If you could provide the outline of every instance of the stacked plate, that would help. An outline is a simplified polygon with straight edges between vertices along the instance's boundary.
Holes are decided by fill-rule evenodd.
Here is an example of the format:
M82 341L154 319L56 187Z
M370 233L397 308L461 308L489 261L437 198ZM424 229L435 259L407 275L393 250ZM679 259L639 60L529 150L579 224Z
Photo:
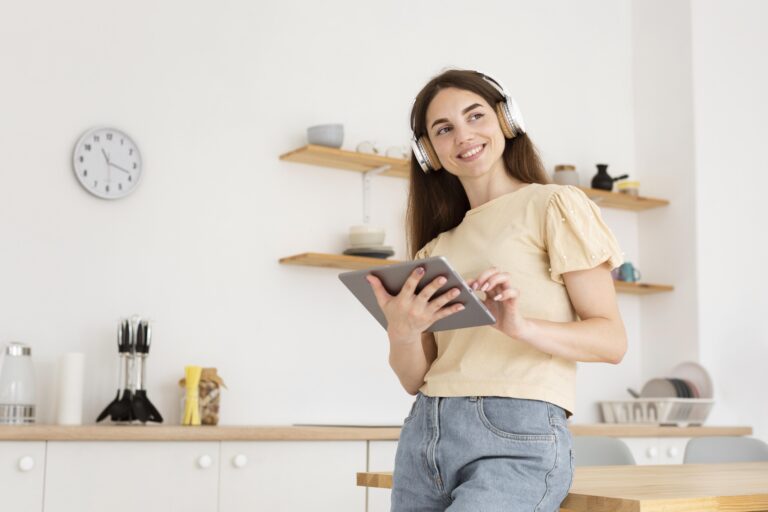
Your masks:
M391 246L383 245L372 245L370 246L353 246L343 251L343 254L348 255L360 256L385 259L394 255L395 253Z
M684 362L675 367L672 371L670 377L664 378L655 378L648 381L643 388L640 394L640 398L664 398L668 397L685 398L713 398L713 388L711 379L707 371L700 364L693 362Z
M391 246L386 245L382 245L385 238L385 231L383 227L379 227L366 224L349 227L349 247L342 254L384 259L394 255L394 251Z

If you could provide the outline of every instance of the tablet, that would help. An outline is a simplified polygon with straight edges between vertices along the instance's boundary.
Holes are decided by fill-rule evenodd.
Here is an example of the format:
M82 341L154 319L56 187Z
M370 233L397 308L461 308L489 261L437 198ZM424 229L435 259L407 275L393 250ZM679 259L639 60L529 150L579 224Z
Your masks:
M460 294L446 305L462 303L465 309L435 322L425 331L432 332L495 324L495 318L482 302L468 286L462 277L454 270L443 255L430 258L342 273L338 276L342 282L383 327L387 329L387 320L377 302L371 285L365 278L368 274L372 274L380 279L386 290L392 295L398 294L406 280L417 267L421 266L425 267L425 273L417 286L417 295L426 285L439 276L447 277L447 281L432 297L436 297L453 288L459 288Z

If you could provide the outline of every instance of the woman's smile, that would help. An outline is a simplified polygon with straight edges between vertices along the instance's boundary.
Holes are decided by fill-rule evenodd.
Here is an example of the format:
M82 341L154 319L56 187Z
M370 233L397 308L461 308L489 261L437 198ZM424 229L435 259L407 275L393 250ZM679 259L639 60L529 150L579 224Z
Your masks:
M473 161L479 158L484 150L486 146L485 144L479 144L473 146L467 150L463 151L456 156L463 161Z

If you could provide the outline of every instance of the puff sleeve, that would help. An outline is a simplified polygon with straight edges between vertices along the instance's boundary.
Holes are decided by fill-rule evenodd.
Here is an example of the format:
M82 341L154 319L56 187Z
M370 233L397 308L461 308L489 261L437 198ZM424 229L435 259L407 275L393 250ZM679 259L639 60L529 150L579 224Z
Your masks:
M419 250L414 256L414 260L417 260L429 258L432 254L432 252L437 244L439 237L436 237Z
M612 269L620 265L623 260L622 253L614 236L601 217L599 208L578 188L571 186L562 186L552 195L547 206L545 225L545 237L550 263L550 276L553 281L563 284L562 273L593 268L607 261Z

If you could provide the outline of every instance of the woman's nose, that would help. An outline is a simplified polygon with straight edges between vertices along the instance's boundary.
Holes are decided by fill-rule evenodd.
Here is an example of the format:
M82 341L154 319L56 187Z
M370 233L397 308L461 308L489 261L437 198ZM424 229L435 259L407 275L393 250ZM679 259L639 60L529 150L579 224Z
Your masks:
M454 140L457 145L467 141L472 140L473 134L469 127L464 125L460 125L455 127L454 128Z

